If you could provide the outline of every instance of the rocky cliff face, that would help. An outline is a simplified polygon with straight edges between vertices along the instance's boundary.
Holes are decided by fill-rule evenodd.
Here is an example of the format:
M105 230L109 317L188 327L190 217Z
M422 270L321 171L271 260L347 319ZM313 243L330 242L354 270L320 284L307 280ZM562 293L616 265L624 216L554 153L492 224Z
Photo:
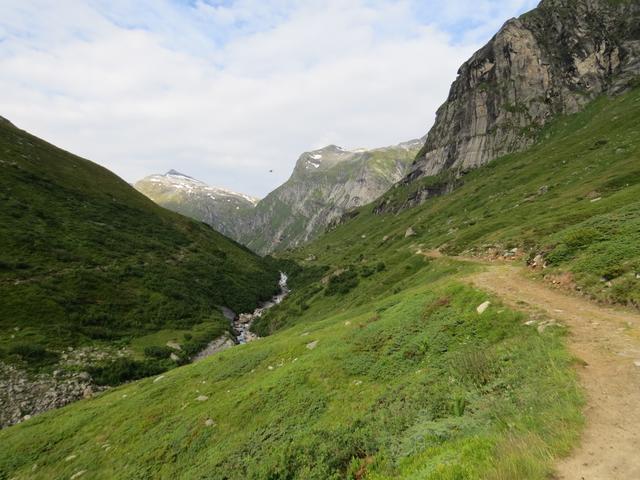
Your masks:
M348 151L333 145L314 151L304 153L300 156L289 180L260 201L248 196L216 188L173 170L163 175L152 175L136 183L134 187L165 208L210 224L217 230L261 254L271 253L275 250L296 246L312 239L319 234L332 222L338 219L348 210L373 201L404 177L425 139L420 139L402 143L396 146L367 150Z
M622 91L635 81L640 73L640 3L634 0L543 0L537 8L516 19L509 20L489 42L461 66L446 101L437 111L436 120L405 181L436 174L448 169L463 171L482 165L502 155L524 149L533 143L537 130L555 115L574 113L602 92L615 93Z
M348 151L333 145L322 149L305 153L300 156L290 179L259 202L241 241L257 252L266 253L279 249L294 247L312 239L320 233L333 221L340 218L347 210L369 203L381 195L406 174L408 167L422 144L422 140L414 140L391 147L369 150Z
M236 240L240 238L245 218L253 209L259 200L246 195L215 187L210 186L205 183L171 169L167 174L151 175L137 182L135 188L160 205L189 217L202 221L212 226L220 232Z

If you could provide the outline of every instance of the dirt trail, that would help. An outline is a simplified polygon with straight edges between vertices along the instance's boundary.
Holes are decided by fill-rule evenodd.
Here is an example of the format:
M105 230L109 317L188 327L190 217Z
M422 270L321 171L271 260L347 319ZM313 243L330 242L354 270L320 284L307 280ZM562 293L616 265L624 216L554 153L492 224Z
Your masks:
M468 277L475 286L494 293L506 303L520 309L525 301L532 308L543 310L551 318L569 327L568 346L573 354L587 363L579 368L579 374L587 396L587 403L585 411L586 423L581 442L570 456L558 463L556 478L570 480L627 480L640 479L640 315L633 312L602 307L582 298L556 290L540 282L526 278L526 268L509 265L487 265L486 270Z

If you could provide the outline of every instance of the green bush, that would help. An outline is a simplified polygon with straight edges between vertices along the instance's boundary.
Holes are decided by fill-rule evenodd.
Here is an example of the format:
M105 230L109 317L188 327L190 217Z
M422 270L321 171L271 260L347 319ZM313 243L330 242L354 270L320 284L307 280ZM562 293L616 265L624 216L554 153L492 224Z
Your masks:
M146 357L158 359L165 359L170 357L174 350L167 346L149 346L144 348L144 354Z
M463 351L459 353L452 359L451 364L454 375L461 379L465 383L471 384L477 387L481 387L489 383L495 374L496 367L496 363L491 355L486 350L476 348Z
M357 273L352 270L347 270L339 274L331 277L325 290L325 295L330 296L339 294L343 295L346 294L358 285L359 281Z
M22 360L28 363L32 366L54 363L58 358L58 354L48 350L42 345L35 343L19 343L9 348L9 354L20 356Z
M158 374L166 370L173 365L166 363L162 363L155 361L138 361L127 358L120 358L104 365L90 368L89 372L92 376L94 381L99 385L107 385L114 386L126 382Z

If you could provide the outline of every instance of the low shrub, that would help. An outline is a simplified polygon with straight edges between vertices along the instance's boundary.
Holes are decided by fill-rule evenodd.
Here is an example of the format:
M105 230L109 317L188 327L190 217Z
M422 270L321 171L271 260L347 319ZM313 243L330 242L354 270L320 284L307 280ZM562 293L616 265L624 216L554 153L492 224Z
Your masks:
M173 353L173 349L167 346L149 346L144 348L144 354L146 357L158 359L165 359L170 357L171 353Z
M9 354L13 355L17 355L31 366L36 366L53 363L58 360L58 354L48 350L42 345L35 343L19 343L9 348Z
M100 366L90 368L89 372L97 385L107 385L114 386L129 381L131 381L150 376L156 375L169 369L172 365L166 362L164 363L150 360L138 361L127 358L120 358Z
M330 296L339 294L343 295L346 294L358 285L359 281L357 273L352 270L347 270L339 274L331 277L325 290L325 295Z

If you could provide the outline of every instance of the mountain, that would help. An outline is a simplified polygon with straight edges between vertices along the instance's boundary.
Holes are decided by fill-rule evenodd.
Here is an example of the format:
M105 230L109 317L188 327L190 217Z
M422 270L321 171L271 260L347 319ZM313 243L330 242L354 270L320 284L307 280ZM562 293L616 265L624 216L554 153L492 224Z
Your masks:
M342 217L348 210L368 203L382 194L403 177L423 142L418 139L389 147L368 150L364 149L348 151L334 145L304 153L299 157L291 177L282 185L261 200L244 195L213 187L173 170L164 175L152 175L136 183L135 187L157 203L169 209L207 223L216 229L261 254L266 254L303 244L318 236L329 225Z
M585 0L543 0L537 8L516 19L509 20L491 40L462 65L445 103L438 109L435 122L405 181L438 174L447 170L466 171L484 164L502 155L523 150L534 143L539 129L557 115L576 113L602 92L615 93L625 90L636 81L640 71L640 5L637 1Z
M291 177L283 184L258 203L240 240L252 250L263 253L295 247L316 238L329 224L338 219L348 210L368 203L377 198L403 177L421 145L419 139L390 147L368 150L362 149L351 151L332 145L302 154L298 159Z
M585 340L596 351L610 356L604 365L586 364L565 346L576 335L568 335L559 306L544 311L518 298L518 283L508 283L517 298L511 303L469 284L471 279L487 268L481 257L500 256L525 269L527 259L537 267L526 272L538 280L533 289L557 296L564 289L572 289L571 302L578 302L580 293L608 302L640 305L638 232L640 213L640 92L639 88L618 97L602 96L577 115L559 117L547 125L541 141L523 153L511 154L470 172L459 189L397 213L375 214L377 202L359 208L351 219L287 255L305 268L291 273L292 292L286 300L263 316L254 327L264 338L155 377L128 384L0 431L0 471L5 477L68 478L83 471L86 478L191 478L392 479L494 478L544 480L552 474L558 462L579 443L586 394L577 379L611 365L619 371L609 376L638 381L633 358L619 353L637 350L637 323L586 322L578 311L581 329L602 328L601 335L622 332L627 346L603 349L600 342ZM621 436L611 415L626 415L636 404L626 396L622 412L606 411L603 420ZM618 451L587 449L593 464L619 457ZM403 201L415 184L399 186L385 195L392 202ZM637 463L633 452L618 464L622 479ZM594 400L586 415L600 404L602 383L595 382ZM498 274L508 267L499 262Z
M160 205L171 210L206 223L225 235L236 240L240 238L244 219L259 200L249 196L224 189L210 186L203 182L171 169L165 174L157 174L146 177L135 184L135 188Z
M91 371L97 383L117 383L174 366L164 344L175 337L183 345L179 361L187 360L190 352L230 329L218 307L225 306L237 312L249 312L277 290L278 267L205 225L159 207L107 169L61 150L3 121L0 125L0 310L0 425L49 406L56 406L83 393L79 386L65 383L77 380L75 373ZM72 392L58 391L32 391L28 399L26 385L49 385L53 371ZM165 347L156 357L145 354L145 347ZM3 395L15 395L21 402L9 402ZM37 372L47 379L33 377Z
M278 253L290 276L290 296L257 319L252 330L264 338L156 376L123 385L0 431L0 478L159 478L423 480L464 479L637 478L637 429L619 427L639 417L640 296L640 84L614 96L603 93L574 113L550 117L529 146L469 170L455 187L456 171L399 183L372 203L351 210L342 222L301 247ZM293 175L321 169L322 151L303 156ZM556 3L557 15L601 3L588 0ZM438 190L439 195L411 203L421 189ZM343 156L335 146L332 155Z

